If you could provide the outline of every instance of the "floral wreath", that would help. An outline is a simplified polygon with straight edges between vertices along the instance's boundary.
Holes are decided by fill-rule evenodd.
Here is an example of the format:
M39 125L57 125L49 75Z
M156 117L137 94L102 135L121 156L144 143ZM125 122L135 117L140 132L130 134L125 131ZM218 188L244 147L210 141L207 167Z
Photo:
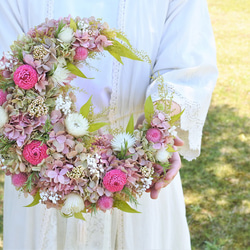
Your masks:
M159 86L159 92L162 100L154 104L149 96L145 103L145 120L135 131L133 115L130 119L125 131L111 131L105 134L100 134L99 129L108 123L98 122L97 117L92 111L91 98L83 105L79 112L76 111L74 89L69 83L77 76L87 78L78 67L88 65L87 58L95 59L97 55L107 51L122 64L121 56L134 60L147 61L147 57L133 49L125 35L108 27L108 23L102 23L100 19L91 18L74 18L69 17L58 20L49 20L34 28L14 42L11 48L11 52L4 53L0 61L0 155L1 161L0 166L7 176L11 176L12 182L16 189L33 196L34 200L28 207L33 206L41 202L49 208L53 207L61 211L62 216L84 219L83 214L100 210L105 211L115 207L126 212L138 212L128 204L138 205L138 198L158 180L164 178L169 165L169 160L175 150L173 146L176 133L174 124L179 121L180 115L171 116L171 102L165 104L166 91L163 81Z

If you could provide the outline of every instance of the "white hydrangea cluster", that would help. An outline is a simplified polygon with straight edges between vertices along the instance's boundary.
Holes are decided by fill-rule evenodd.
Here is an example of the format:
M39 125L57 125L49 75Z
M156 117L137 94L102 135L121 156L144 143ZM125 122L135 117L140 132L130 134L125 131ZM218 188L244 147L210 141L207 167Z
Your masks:
M46 191L48 192L42 191L44 192L40 192L40 195L42 202L45 202L49 200L52 201L53 204L57 204L57 201L61 199L62 197L63 196L59 195L58 194L51 191Z
M5 52L7 53L4 53L4 56L6 60L6 62L0 61L0 70L10 69L14 66L12 65L16 65L18 63L15 59L14 61L13 55L9 52Z
M62 95L59 95L55 102L56 104L56 108L54 109L59 110L60 110L66 115L70 114L71 112L71 108L72 102L69 96L66 96L64 99Z
M101 173L104 173L104 169L102 164L96 162L98 162L100 158L100 155L96 154L95 153L94 157L92 157L89 155L88 155L86 160L87 160L88 169L89 169L91 175L94 175L98 177L99 178Z
M84 32L87 32L89 28L89 24L87 23L83 20L82 20L78 22L78 28Z

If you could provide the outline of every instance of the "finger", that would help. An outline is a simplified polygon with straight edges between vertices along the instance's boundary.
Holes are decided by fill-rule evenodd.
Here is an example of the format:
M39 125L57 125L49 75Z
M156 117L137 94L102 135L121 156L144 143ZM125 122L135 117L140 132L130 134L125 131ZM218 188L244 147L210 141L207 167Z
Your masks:
M176 152L174 152L172 158L170 160L171 165L169 170L168 170L164 179L166 182L170 182L176 175L181 167L181 160L179 154Z
M177 136L176 137L174 140L174 145L177 146L183 146L184 145L184 141L182 140Z
M156 190L154 186L151 190L150 195L151 198L153 199L157 199L161 189Z

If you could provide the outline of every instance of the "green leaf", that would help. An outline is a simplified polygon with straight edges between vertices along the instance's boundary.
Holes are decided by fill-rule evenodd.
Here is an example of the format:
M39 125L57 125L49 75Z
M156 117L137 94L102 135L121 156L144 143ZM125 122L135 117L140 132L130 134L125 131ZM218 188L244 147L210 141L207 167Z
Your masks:
M144 61L136 55L132 50L123 45L117 41L116 40L112 40L113 45L103 48L106 50L113 56L121 63L123 64L121 58L122 57L124 57L134 60Z
M151 96L149 96L146 100L145 102L144 109L145 118L149 125L151 122L151 120L154 113L154 107L153 102Z
M109 123L101 122L97 123L94 123L90 124L88 131L91 132L93 132L97 130L106 125L109 125Z
M176 151L172 146L168 145L167 151L170 152L176 152Z
M41 199L39 191L38 191L34 197L34 198L33 202L26 206L24 207L32 207L38 204L39 204L40 199Z
M82 212L78 212L80 213L74 213L74 216L76 219L80 219L85 221L85 219L82 214Z
M86 118L88 117L90 110L90 106L92 105L91 98L92 100L92 96L90 96L90 97L86 103L81 107L80 112L81 115Z
M83 78L88 78L81 72L82 71L78 68L73 64L69 62L67 62L67 66L66 67L71 73L75 75Z
M140 213L140 212L130 207L130 205L124 201L120 200L115 200L113 206L121 210L122 211L130 213Z
M73 29L74 32L76 32L77 28L77 26L74 20L71 18L70 21L70 28Z
M117 32L116 35L116 37L124 42L130 46L128 47L132 47L132 46L127 38L121 33Z
M177 121L179 120L184 111L183 109L183 111L176 115L172 116L170 121L169 122L171 126Z
M129 134L133 135L134 129L134 120L133 113L130 117L130 119L127 125L126 129L126 133L130 133Z

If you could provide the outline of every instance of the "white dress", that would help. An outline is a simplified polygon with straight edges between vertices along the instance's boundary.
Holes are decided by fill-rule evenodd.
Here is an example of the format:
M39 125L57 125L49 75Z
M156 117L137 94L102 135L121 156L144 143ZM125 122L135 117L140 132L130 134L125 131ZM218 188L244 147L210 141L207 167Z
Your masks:
M217 76L214 40L205 0L123 0L117 1L105 0L73 0L69 1L65 0L6 0L0 2L1 15L0 20L0 51L7 51L11 42L16 39L17 35L42 22L47 17L56 19L67 15L86 17L92 16L101 17L111 25L124 31L134 47L147 53L152 60L152 64L124 59L124 65L120 65L108 55L95 65L101 70L93 73L96 80L92 83L84 81L83 88L87 88L89 93L94 92L102 93L102 97L95 95L95 104L100 107L110 104L110 110L109 119L113 126L125 126L132 112L137 118L143 111L143 105L147 95L152 95L153 99L157 100L157 82L151 82L151 77L154 73L163 75L170 92L174 92L174 100L186 109L182 117L179 136L185 140L185 146L181 149L181 153L188 161L199 156L202 131L210 100ZM86 216L87 222L78 221L74 219L63 219L54 208L47 210L41 204L33 208L22 208L31 201L20 197L11 185L9 178L6 177L4 205L4 249L130 249L150 249L183 250L190 249L190 239L185 214L185 206L179 173L175 178L160 194L158 200L151 200L146 193L142 198L138 209L143 213L139 214L129 214L116 211L112 213L99 213L94 217ZM82 96L77 106L84 103ZM76 80L75 85L83 84ZM93 84L97 89L93 90Z

